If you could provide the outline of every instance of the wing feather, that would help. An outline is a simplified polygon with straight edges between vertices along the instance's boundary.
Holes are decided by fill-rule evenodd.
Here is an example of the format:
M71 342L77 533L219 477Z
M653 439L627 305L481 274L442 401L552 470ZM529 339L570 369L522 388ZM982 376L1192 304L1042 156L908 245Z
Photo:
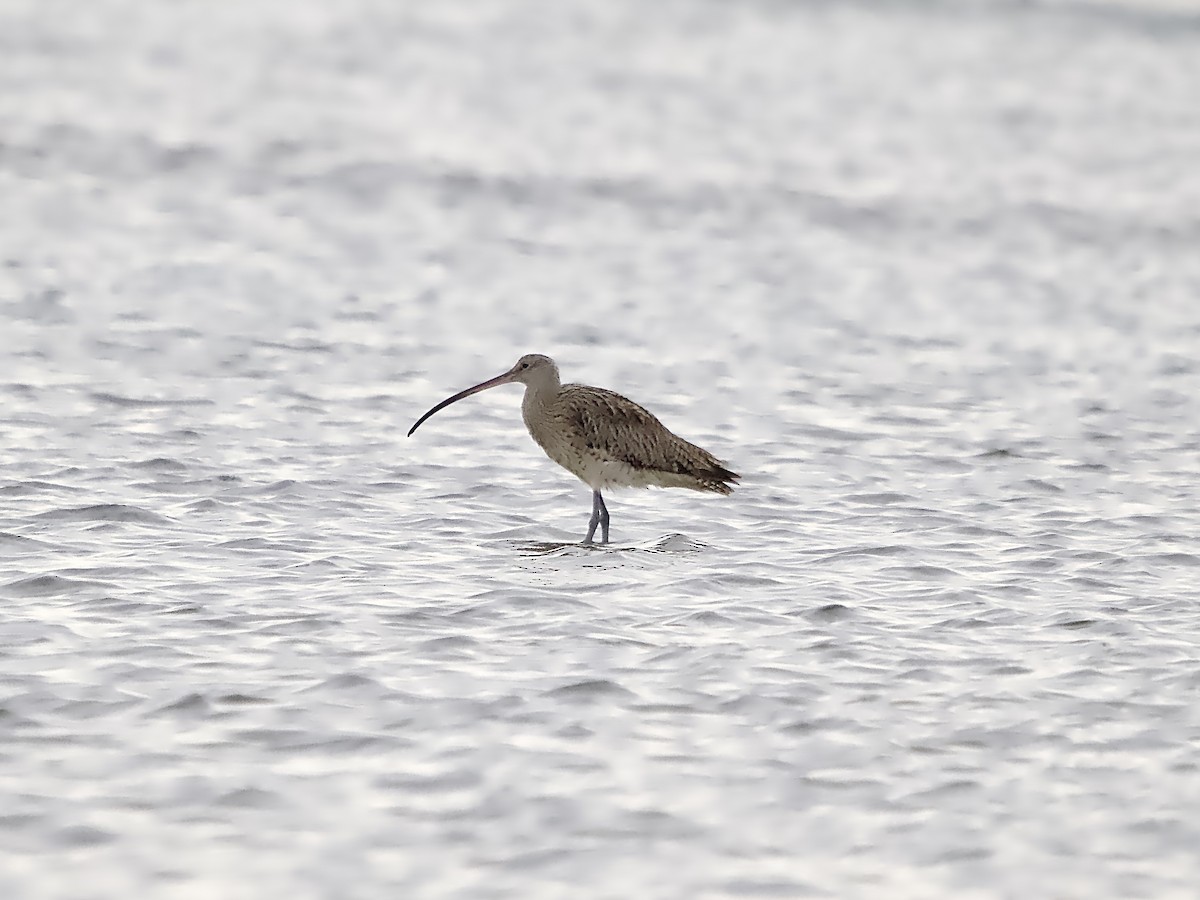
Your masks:
M559 395L560 413L588 451L638 470L647 470L680 478L680 485L728 494L739 477L709 452L675 435L654 415L638 404L614 392L599 388L573 384L565 385Z

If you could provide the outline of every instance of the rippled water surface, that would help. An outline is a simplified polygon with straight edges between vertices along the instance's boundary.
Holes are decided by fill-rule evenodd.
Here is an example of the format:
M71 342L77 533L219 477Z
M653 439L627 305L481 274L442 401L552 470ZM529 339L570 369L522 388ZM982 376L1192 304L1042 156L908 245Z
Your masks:
M450 2L8 2L0 9L0 893L10 898L1193 897L1200 878L1200 550L1200 166L1200 10L1182 3ZM567 378L625 392L744 475L731 498L672 491L612 493L613 545L584 547L589 491L542 456L520 425L518 386L485 393L440 412L410 439L403 432L433 402L504 370L525 351L554 355Z

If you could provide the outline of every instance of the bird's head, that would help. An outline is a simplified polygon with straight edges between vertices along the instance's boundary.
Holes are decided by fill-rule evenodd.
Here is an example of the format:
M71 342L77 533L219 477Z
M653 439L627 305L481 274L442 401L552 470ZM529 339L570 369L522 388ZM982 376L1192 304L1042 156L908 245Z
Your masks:
M550 357L540 354L526 354L520 358L503 378L529 386L549 381L557 384L559 380L559 374L556 364Z

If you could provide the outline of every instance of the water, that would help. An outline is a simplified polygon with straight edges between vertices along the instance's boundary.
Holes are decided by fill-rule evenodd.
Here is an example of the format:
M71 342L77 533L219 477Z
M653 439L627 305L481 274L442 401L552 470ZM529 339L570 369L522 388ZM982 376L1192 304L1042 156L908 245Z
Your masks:
M0 235L0 890L9 898L210 897L1192 897L1200 877L1200 707L1197 703L1200 368L1200 17L1193 6L1137 3L584 3L7 2L0 9ZM410 440L402 433L433 402L507 368L524 351L553 354L567 378L626 392L745 476L729 499L674 491L612 494L613 546L578 547L591 508L587 489L544 459L520 426L518 387L488 392L437 414Z

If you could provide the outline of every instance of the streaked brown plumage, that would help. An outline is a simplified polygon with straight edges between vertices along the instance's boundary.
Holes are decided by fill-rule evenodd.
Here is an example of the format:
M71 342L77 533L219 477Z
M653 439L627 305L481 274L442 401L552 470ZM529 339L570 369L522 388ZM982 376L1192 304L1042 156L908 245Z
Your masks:
M521 410L528 431L549 457L588 484L593 489L593 512L585 542L591 542L599 524L604 542L608 541L609 517L600 491L612 487L679 487L728 495L740 478L709 452L673 434L653 414L623 396L604 389L575 384L562 385L556 364L548 357L534 353L523 357L507 372L442 401L422 416L409 431L410 436L426 419L449 404L483 390L509 383L522 383L527 387Z

